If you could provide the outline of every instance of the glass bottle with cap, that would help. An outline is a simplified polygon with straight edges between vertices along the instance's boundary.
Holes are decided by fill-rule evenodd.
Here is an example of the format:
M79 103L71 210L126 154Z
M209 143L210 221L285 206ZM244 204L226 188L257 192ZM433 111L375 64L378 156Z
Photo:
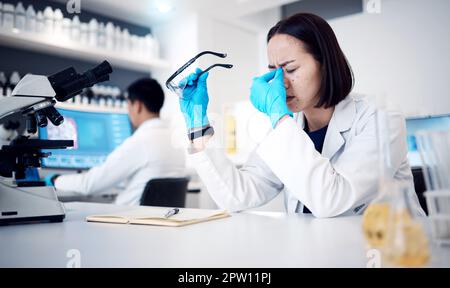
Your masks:
M89 24L87 23L81 23L80 26L80 36L79 43L82 45L88 45L89 41Z
M106 46L106 39L105 24L100 22L98 30L98 35L97 44L99 48L105 48Z
M54 13L53 9L49 6L47 6L44 10L44 32L49 35L53 35L54 29Z
M62 39L69 40L70 40L71 36L71 32L72 20L69 18L63 18L62 31L62 36L61 34Z
M63 28L63 21L64 17L62 11L59 9L55 9L54 14L54 32L55 36L60 37L61 37Z
M0 97L2 97L6 96L5 91L6 82L7 82L6 76L4 72L2 71L0 71Z
M11 74L9 84L10 82L10 87L11 91L13 91L17 84L20 82L21 78L20 74L16 71L15 71Z
M72 20L71 33L71 40L78 42L80 39L80 20L78 16L76 15L75 15Z
M26 14L26 18L25 31L30 32L36 32L36 13L32 5L30 5L27 7Z
M93 47L97 47L98 34L98 30L99 26L98 21L94 18L92 18L89 23L89 28L88 45Z
M40 34L44 33L45 24L44 23L44 16L42 11L38 11L36 15L36 31L39 35Z
M114 40L115 31L115 27L113 23L112 22L108 22L105 27L105 46L107 50L112 51L114 50L115 41Z
M26 16L25 9L22 3L23 2L18 2L16 6L15 11L14 28L20 31L24 31L25 30L26 20Z
M4 30L9 31L11 31L14 27L14 19L15 9L13 5L8 3L4 3L3 6L3 23L2 25Z
M2 28L3 18L3 4L0 0L0 29Z
M115 45L114 50L122 53L123 47L122 30L120 26L116 26L114 36L115 41Z
M122 42L123 52L129 52L130 50L131 45L130 42L130 35L129 30L125 28L125 29L122 30Z

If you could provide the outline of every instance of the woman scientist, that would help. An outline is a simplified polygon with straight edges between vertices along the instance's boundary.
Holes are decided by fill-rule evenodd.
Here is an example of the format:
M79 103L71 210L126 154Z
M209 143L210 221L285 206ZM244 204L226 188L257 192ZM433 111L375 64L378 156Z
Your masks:
M215 149L208 143L212 133L207 116L208 94L206 81L209 73L202 74L199 69L188 77L188 85L184 90L180 105L189 129L193 152L189 157L212 197L220 207L234 211L257 207L270 201L280 192L285 193L285 205L288 213L311 213L317 217L330 217L341 215L361 214L364 209L377 194L378 178L378 164L375 111L366 100L348 95L354 85L352 71L329 24L317 15L301 13L281 21L270 30L267 37L268 45L267 50L270 72L253 80L250 99L255 107L269 117L274 128L252 153L244 166L238 170L221 150ZM389 124L394 127L390 134L393 167L391 177L412 183L412 174L407 160L406 137L403 117L394 114Z

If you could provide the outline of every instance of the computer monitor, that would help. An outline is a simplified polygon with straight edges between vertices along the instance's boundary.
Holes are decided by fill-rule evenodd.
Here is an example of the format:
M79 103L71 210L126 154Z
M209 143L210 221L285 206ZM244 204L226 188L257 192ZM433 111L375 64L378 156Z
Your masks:
M422 166L422 162L420 156L417 146L415 134L421 130L450 130L450 115L441 115L439 116L434 116L411 118L407 118L406 121L407 134L408 154L408 158L410 162L411 167L418 167Z
M102 164L108 155L127 138L132 134L132 128L127 114L90 112L61 109L57 109L63 116L65 120L63 124L57 127L50 123L46 128L39 128L39 138L51 140L74 140L74 147L69 149L44 151L53 153L50 157L44 159L42 164L43 168L68 169L87 169Z

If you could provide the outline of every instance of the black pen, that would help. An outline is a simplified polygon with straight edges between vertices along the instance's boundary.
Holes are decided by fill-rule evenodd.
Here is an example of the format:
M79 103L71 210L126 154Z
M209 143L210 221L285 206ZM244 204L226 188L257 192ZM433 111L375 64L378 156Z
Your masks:
M174 215L179 213L179 208L174 208L172 209L171 209L166 213L164 217L167 218L168 218Z

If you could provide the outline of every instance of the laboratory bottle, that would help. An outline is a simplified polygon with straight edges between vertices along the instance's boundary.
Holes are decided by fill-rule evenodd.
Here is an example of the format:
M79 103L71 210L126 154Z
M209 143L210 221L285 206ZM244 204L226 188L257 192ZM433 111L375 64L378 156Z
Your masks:
M20 74L16 71L15 71L11 74L9 84L10 82L10 88L12 92L16 86L20 81L21 79Z
M120 102L119 98L121 93L120 89L117 87L113 87L112 90L112 95L111 93L113 104L112 102L112 106L116 108L119 107L120 107Z
M130 45L131 51L133 54L137 54L139 51L138 45L139 47L138 40L138 36L136 35L131 35L130 37L131 47Z
M113 96L112 98L113 92L113 87L109 86L107 86L105 90L106 106L109 107L113 107Z
M36 32L36 13L32 5L30 5L27 7L26 14L26 18L25 31L30 32Z
M45 28L44 20L44 16L41 10L36 13L36 32L39 34L44 33L44 26Z
M80 20L78 16L76 15L75 15L72 20L71 33L71 39L76 42L79 42L80 38Z
M94 101L94 94L92 90L93 89L87 89L85 93L85 94L88 98L89 102L88 100L89 105L93 105Z
M10 31L14 28L14 19L15 9L13 5L11 4L4 3L3 6L3 30Z
M160 56L160 43L157 37L155 36L153 36L153 47L154 53L153 51L154 57L155 58L159 58Z
M149 34L145 36L145 48L146 52L145 55L147 59L151 59L156 58L154 52L154 40L152 35L150 34Z
M3 22L3 4L0 0L0 29L2 28Z
M115 51L122 52L123 50L123 44L122 35L122 31L120 26L116 26L115 31L114 37L115 39Z
M407 183L397 182L396 187L392 190L385 244L383 248L383 259L390 265L405 267L418 267L426 265L430 259L430 253L429 242L423 224L417 214L413 211L414 203L411 192L412 186Z
M106 105L107 97L104 95L100 95L99 98L98 105L101 107L105 107Z
M54 29L54 13L53 9L49 6L47 6L44 10L43 14L44 16L44 33L48 34L49 35L53 35Z
M98 47L101 48L105 48L106 44L105 24L104 23L100 23L99 25L98 34Z
M82 95L77 94L79 95L76 95L73 99L75 100L73 101L75 105L80 105L82 101L81 96Z
M6 84L7 80L4 72L2 71L0 71L0 96L6 96L5 90L6 86Z
M81 104L87 106L89 105L90 101L89 97L86 94L82 94L81 97Z
M130 35L129 30L125 28L125 29L122 30L122 42L123 52L129 52L130 50L131 45L130 40Z
M4 96L6 97L10 97L12 95L12 91L10 83L8 77L4 87Z
M14 28L18 29L20 31L25 31L26 19L25 9L22 3L23 2L18 2L15 9L15 13Z
M62 29L62 39L69 40L71 36L71 32L72 20L69 18L63 18Z
M99 26L98 21L94 18L92 18L89 23L89 28L88 45L93 47L97 47L98 31Z
M105 27L105 38L106 36L105 45L106 49L113 52L115 43L114 42L115 28L114 24L112 22L108 22Z
M61 37L62 32L63 28L63 21L64 17L62 12L60 9L56 9L54 12L54 35L57 37Z
M80 26L80 38L79 43L82 45L88 45L89 39L89 24L87 23L81 23Z
M148 59L148 51L146 45L147 45L146 38L147 37L139 37L140 53L141 57Z

